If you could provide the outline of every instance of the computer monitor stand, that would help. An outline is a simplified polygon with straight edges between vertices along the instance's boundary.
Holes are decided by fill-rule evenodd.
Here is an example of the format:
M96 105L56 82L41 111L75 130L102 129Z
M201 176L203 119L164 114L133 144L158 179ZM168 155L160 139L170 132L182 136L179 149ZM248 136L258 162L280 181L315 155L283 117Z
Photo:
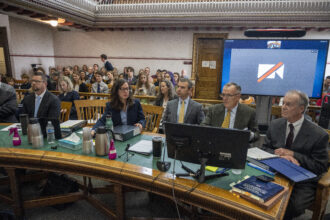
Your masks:
M229 174L227 173L221 173L217 174L205 175L205 169L206 163L208 160L208 159L205 154L203 157L203 153L201 152L200 152L200 156L199 160L201 165L200 164L200 169L199 169L196 171L194 171L187 167L182 164L182 168L188 173L180 173L176 174L177 177L190 176L194 178L200 183L206 182L204 181L207 180L224 176L226 176Z

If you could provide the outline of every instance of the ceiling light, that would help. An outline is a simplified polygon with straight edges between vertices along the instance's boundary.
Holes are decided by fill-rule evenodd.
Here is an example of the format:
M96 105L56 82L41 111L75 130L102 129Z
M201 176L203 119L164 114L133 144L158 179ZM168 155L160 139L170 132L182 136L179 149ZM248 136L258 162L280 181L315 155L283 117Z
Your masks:
M49 22L51 26L56 27L58 25L58 21L56 20L50 20Z

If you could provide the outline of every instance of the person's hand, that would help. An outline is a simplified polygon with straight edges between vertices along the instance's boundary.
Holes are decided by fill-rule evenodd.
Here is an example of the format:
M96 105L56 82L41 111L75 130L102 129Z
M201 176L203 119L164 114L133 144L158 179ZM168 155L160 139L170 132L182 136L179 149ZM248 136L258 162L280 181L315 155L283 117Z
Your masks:
M283 158L299 166L300 166L300 163L292 156L281 156L281 158Z
M290 150L283 148L279 148L277 149L273 152L277 155L282 156L289 156L293 157L294 156L294 152Z
M142 125L143 124L138 123L134 124L134 125L140 128L140 130L141 132L143 128Z
M67 109L61 109L61 113L66 113L67 111Z
M95 131L93 130L91 130L91 136L93 137L95 135Z

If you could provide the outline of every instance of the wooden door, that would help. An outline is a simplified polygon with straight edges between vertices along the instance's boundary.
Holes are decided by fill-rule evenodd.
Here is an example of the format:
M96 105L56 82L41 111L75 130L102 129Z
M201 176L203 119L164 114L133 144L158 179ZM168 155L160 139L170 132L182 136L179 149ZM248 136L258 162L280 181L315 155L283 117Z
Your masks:
M195 64L193 69L195 81L195 98L210 99L218 99L219 97L221 81L223 49L223 42L224 38L221 34L221 36L216 36L198 37L195 41L197 45L194 45L195 51L196 56L193 62Z

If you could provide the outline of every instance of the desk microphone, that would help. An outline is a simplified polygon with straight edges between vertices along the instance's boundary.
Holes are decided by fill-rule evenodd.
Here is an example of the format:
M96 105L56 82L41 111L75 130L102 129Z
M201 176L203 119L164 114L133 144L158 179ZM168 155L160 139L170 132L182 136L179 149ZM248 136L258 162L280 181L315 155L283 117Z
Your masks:
M164 161L165 157L165 147L164 145L163 154L163 160L161 161L157 161L156 165L157 165L158 170L162 171L163 172L167 172L169 169L171 165L171 162Z

